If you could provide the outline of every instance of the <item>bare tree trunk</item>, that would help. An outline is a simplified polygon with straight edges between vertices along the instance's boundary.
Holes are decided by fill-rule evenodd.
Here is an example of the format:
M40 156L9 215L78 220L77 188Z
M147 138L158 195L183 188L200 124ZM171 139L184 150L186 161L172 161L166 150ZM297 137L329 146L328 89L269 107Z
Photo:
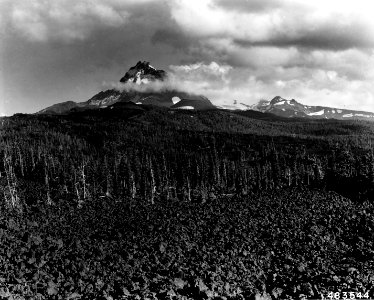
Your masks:
M48 177L48 165L46 157L44 157L44 163L45 179L45 183L47 191L47 204L50 205L52 204L52 200L50 194L49 175Z
M22 204L18 194L17 180L12 164L12 158L10 154L5 152L3 160L6 178L7 180L7 187L5 191L4 189L4 195L6 203L7 206L11 209L15 210L22 213L23 209Z
M187 198L190 203L191 201L191 190L189 177L187 177Z
M150 185L151 183L151 203L154 204L155 193L156 191L156 186L155 182L153 166L152 167L152 163L150 160L149 164L151 180Z

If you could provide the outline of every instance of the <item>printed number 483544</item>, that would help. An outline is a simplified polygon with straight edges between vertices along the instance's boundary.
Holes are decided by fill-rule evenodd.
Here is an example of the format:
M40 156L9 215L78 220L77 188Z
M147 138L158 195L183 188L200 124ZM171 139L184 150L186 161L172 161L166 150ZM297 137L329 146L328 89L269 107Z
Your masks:
M369 292L364 293L358 292L329 292L328 291L327 296L322 295L322 299L324 300L328 300L349 299L369 299Z

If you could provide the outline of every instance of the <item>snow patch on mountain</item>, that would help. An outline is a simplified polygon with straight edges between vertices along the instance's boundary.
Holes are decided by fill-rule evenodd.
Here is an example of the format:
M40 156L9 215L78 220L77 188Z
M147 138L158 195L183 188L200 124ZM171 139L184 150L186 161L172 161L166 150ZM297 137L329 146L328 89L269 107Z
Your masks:
M369 115L365 114L355 114L355 116L369 118L374 118L374 114Z
M180 106L182 107L177 107L174 109L180 109L188 110L192 110L196 109L192 106Z
M349 117L353 117L353 114L351 113L349 114L345 114L341 117L345 118Z
M172 100L173 104L175 104L181 101L181 99L179 97L175 96L171 98L173 99Z
M324 108L323 110L311 113L307 113L307 115L312 116L320 116L324 114L325 112Z

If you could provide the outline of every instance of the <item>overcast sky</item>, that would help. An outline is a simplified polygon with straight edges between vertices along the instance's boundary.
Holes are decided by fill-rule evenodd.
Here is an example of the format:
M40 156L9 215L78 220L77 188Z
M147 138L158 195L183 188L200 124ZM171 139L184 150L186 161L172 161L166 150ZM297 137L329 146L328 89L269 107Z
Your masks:
M206 95L216 104L231 103L234 99L249 104L279 95L285 98L293 98L305 104L374 111L374 0L312 0L151 0L0 0L0 114L10 115L17 112L32 113L55 103L69 100L84 101L119 80L130 67L140 60L150 61L153 66L171 73L190 91Z

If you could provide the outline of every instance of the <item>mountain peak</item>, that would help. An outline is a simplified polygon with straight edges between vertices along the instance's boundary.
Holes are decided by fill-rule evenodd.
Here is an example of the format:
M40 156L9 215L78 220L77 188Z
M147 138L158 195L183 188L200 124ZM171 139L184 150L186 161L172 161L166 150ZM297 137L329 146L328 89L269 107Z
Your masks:
M281 102L286 100L280 96L277 96L273 98L270 102L270 104L273 104L271 105Z
M340 109L331 107L319 106L313 106L305 105L299 102L294 99L288 100L283 98L279 96L275 96L271 101L267 101L261 100L258 103L251 105L250 109L266 113L270 113L279 116L287 118L301 118L324 119L338 119L342 120L353 119L370 120L374 120L374 113L344 109Z
M156 69L150 65L150 62L144 61L138 61L135 67L138 68L146 68L151 67L152 69Z
M131 82L134 83L138 84L147 83L151 81L160 80L162 80L161 81L165 79L167 75L165 71L161 70L158 70L149 64L151 63L147 61L138 61L136 65L130 68L126 73L120 80L120 82L125 83Z

